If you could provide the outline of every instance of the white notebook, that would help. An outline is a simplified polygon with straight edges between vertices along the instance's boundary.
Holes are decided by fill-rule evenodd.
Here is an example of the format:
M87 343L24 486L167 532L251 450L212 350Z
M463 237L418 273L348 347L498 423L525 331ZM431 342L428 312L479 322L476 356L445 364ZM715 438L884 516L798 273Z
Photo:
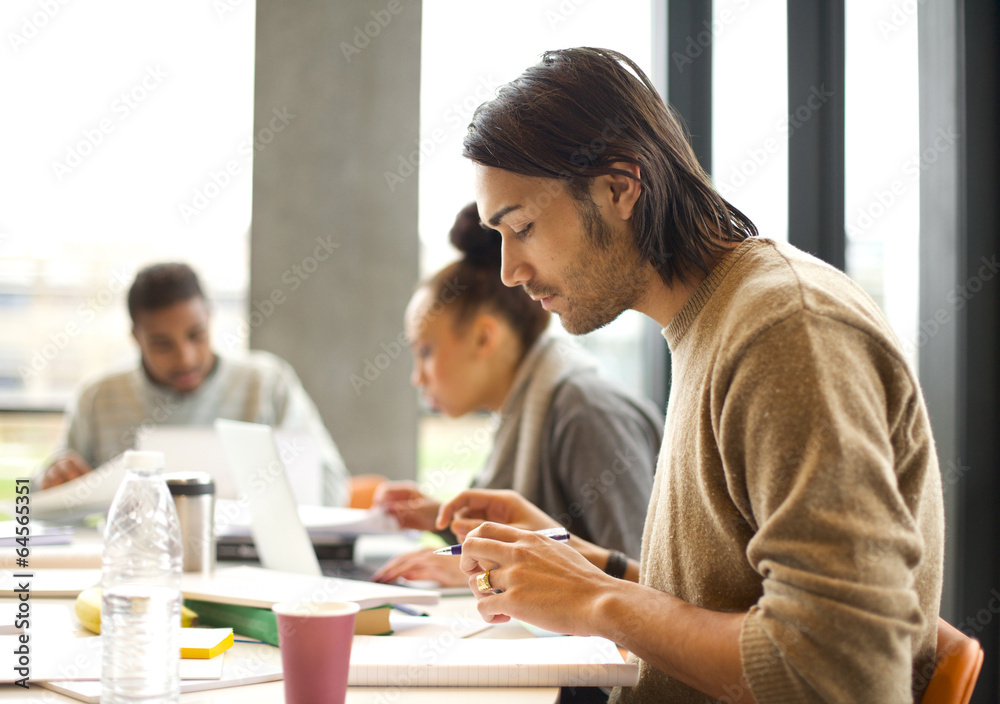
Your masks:
M206 679L182 679L180 687L181 693L195 692L279 680L283 678L278 648L264 644L253 644L236 642L231 649L213 659L224 663L219 675ZM101 686L99 680L59 681L32 682L54 691L90 704L98 704L100 700ZM182 660L182 668L198 661ZM205 660L201 663L211 663L212 660Z
M316 601L354 601L363 609L397 603L416 604L436 604L439 599L437 592L377 583L327 577L320 577L247 566L217 568L212 576L207 577L197 573L184 573L181 588L185 598L255 607L268 608L277 602L309 600Z
M570 636L559 638L533 639L460 639L354 636L348 682L350 686L449 687L541 687L574 686L587 687L634 686L638 681L638 665L624 662L614 643L603 638Z

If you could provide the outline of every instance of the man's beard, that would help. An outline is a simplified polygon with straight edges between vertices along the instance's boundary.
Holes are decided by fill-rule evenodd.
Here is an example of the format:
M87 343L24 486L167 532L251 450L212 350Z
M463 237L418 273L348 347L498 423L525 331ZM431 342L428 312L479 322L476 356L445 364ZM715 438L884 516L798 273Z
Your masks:
M565 308L559 315L564 328L572 334L581 335L603 327L617 318L623 311L634 307L644 291L639 254L628 232L614 229L603 219L595 203L591 200L580 202L579 209L586 233L583 254L563 271L564 290L572 292L571 296L563 296Z

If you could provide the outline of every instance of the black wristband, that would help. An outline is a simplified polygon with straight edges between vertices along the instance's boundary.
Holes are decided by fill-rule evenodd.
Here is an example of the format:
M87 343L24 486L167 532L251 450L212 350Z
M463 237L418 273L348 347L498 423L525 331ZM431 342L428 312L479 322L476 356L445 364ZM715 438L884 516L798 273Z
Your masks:
M624 553L615 550L611 550L604 570L605 573L613 577L620 579L624 578L627 569L628 559Z

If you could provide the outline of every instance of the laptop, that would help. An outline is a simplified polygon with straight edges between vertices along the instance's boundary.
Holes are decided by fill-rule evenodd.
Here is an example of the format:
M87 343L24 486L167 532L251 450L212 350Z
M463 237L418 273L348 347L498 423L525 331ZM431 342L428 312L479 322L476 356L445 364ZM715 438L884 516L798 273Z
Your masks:
M218 432L212 426L179 426L159 425L143 429L137 437L137 449L163 452L166 461L165 472L189 471L206 472L213 477L216 487L216 497L222 499L238 499L238 489ZM274 430L274 439L278 447L279 457L287 469L293 495L298 503L306 504L315 502L317 496L322 496L322 460L317 442L305 432Z
M322 575L367 580L374 574L374 568L355 563L351 560L324 560L321 566L307 531L300 518L295 497L270 426L222 419L217 419L215 425L238 495L245 498L250 513L250 529L261 565L265 568L318 576Z

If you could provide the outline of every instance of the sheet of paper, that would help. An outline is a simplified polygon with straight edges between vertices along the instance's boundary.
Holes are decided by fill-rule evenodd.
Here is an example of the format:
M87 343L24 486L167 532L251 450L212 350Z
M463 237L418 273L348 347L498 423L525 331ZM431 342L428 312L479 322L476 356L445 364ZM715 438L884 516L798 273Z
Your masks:
M77 637L46 633L32 633L28 644L30 659L30 678L32 682L72 680L99 680L101 664L101 636ZM218 679L222 677L224 657L218 656L211 659L181 659L180 672L182 680ZM0 682L13 682L23 676L14 670L18 663L16 649L21 646L17 635L0 636Z
M2 603L0 606L0 636L5 635L16 635L23 632L25 628L15 626L18 604L14 603Z
M67 546L63 545L39 546L32 545L30 557L31 570L50 569L100 569L102 562L103 543L95 543L77 543ZM13 550L0 551L0 570L5 570L13 572L19 570L16 562L17 556Z
M24 530L24 526L19 525L16 521L9 521L0 521L0 548L21 546L25 539L30 547L71 543L75 529L71 526L53 524L38 520L32 520L28 526L28 536L17 533L18 529Z
M83 590L101 583L101 569L32 569L27 571L19 570L13 572L0 582L0 597L18 597L16 590L25 582L29 583L31 599L45 597L75 597ZM20 578L18 574L30 574L30 577Z
M356 635L352 648L349 684L356 686L454 686L527 687L550 686L634 686L638 680L638 666L624 662L613 643L603 638L564 637L558 640L529 638L516 640L435 638L382 638Z
M351 537L361 535L398 533L400 529L398 522L380 509L359 509L313 505L298 505L299 517L311 538ZM251 535L250 524L249 504L244 502L221 499L216 501L215 522L217 536L247 537Z
M470 619L428 616L415 616L392 610L390 614L390 624L393 630L393 636L416 637L444 637L465 638L492 628L491 624L487 623L480 618Z
M125 475L123 456L119 456L83 475L60 485L48 489L31 492L31 513L35 518L52 520L56 522L74 520L93 513L106 513Z
M279 649L265 644L236 643L232 649L217 657L203 662L222 664L221 676L209 679L186 679L182 677L181 694L278 680L282 679L282 673ZM99 680L47 681L40 683L43 687L90 704L99 704L101 688Z
M101 658L100 637L76 638L63 634L45 632L41 633L31 633L29 628L30 639L27 644L30 670L30 681L35 683L45 680L53 680L81 678L86 679L99 679ZM14 669L18 664L18 656L14 650L23 646L18 640L19 636L0 636L0 682L12 682L25 676Z
M249 606L268 608L277 602L303 600L356 601L363 609L395 603L434 604L439 600L436 592L413 590L398 586L326 577L318 577L253 567L218 568L211 577L188 572L182 579L182 591L187 598Z

